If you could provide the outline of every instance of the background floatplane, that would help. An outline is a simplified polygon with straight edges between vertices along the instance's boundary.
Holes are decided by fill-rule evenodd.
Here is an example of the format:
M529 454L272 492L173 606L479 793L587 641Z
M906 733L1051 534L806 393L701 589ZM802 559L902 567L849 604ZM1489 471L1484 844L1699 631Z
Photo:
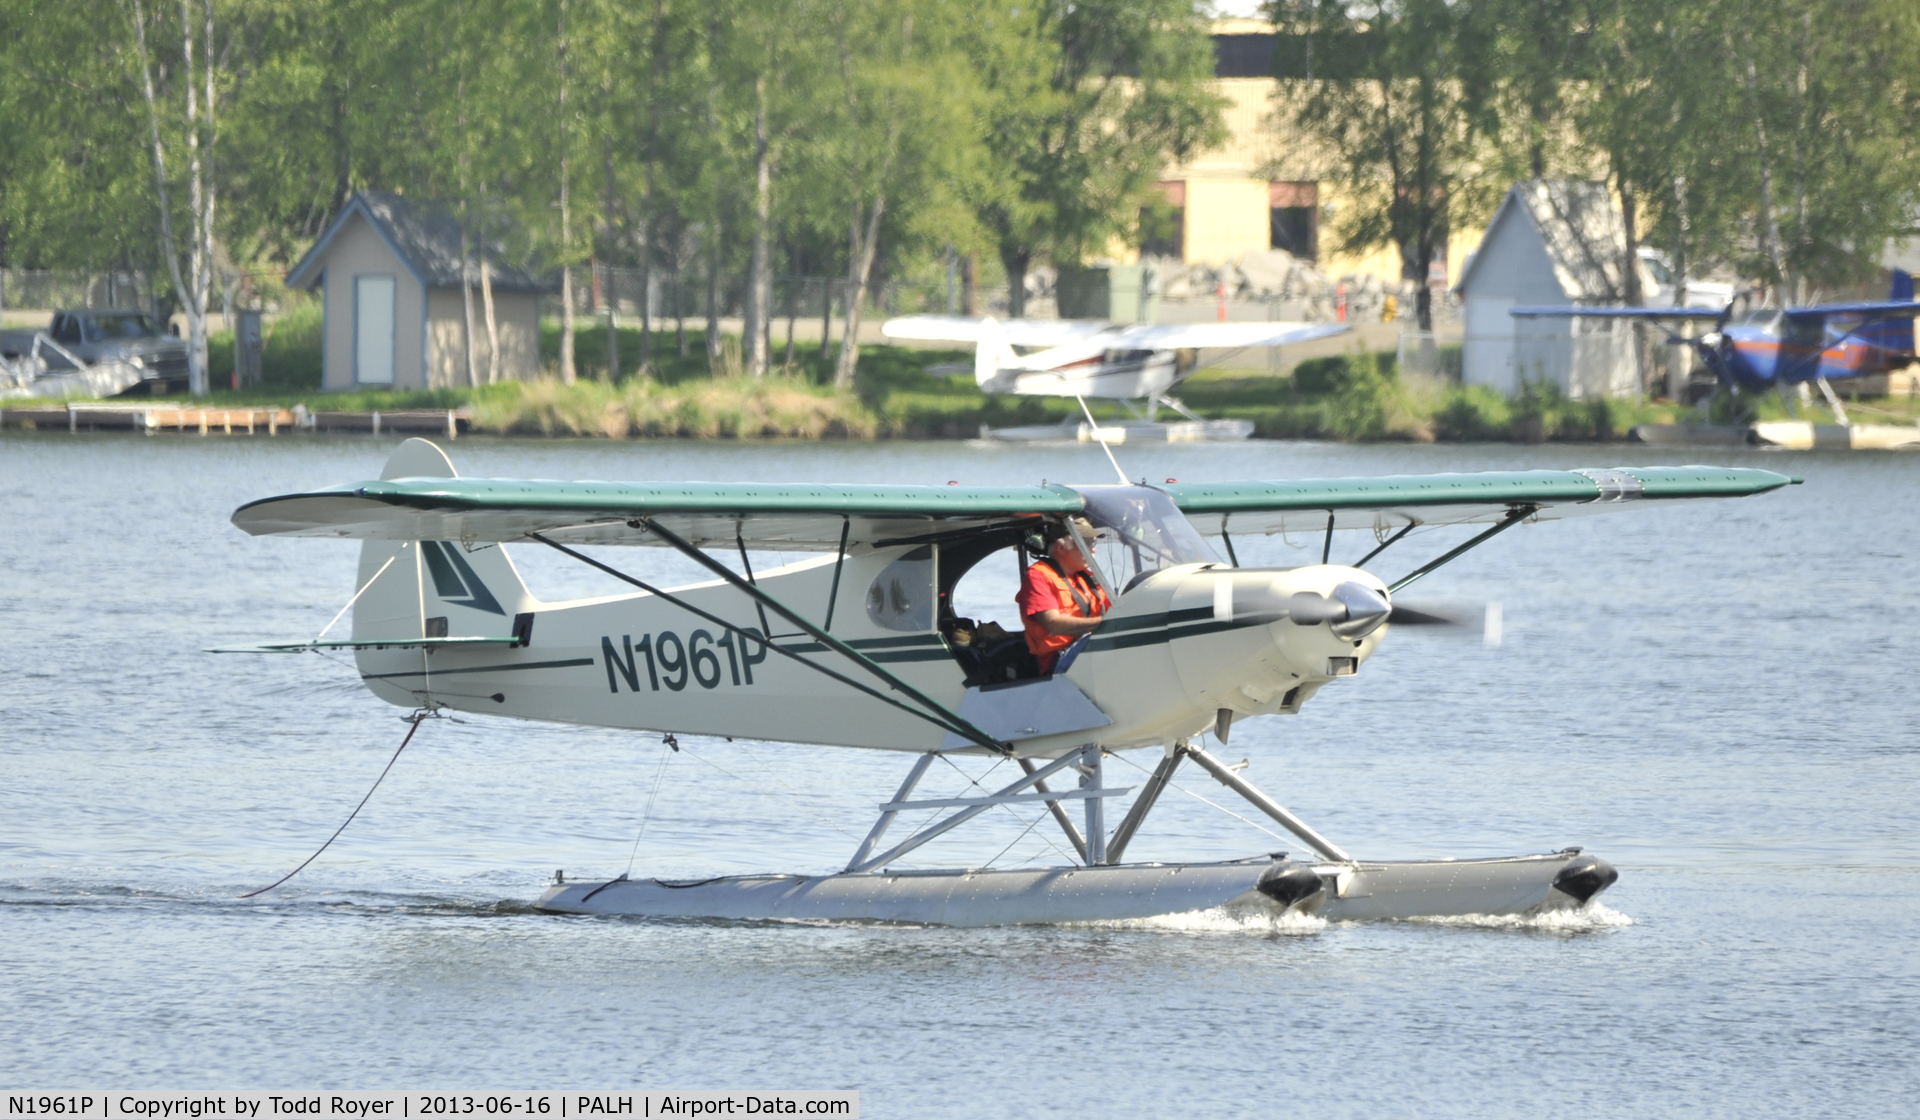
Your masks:
M981 391L991 394L1069 397L1081 400L1082 417L1070 417L1061 424L982 429L981 437L1015 442L1098 441L1102 443L1228 441L1246 440L1255 430L1250 420L1202 418L1170 394L1199 368L1200 350L1230 351L1278 347L1330 337L1347 331L1344 323L1312 323L1288 321L1181 324L1119 324L1096 320L1006 320L917 314L888 320L880 328L892 340L970 342L976 346L972 372ZM1087 398L1118 400L1131 417L1097 424L1084 403ZM1158 410L1167 407L1183 419L1161 422ZM935 367L928 372L965 373L966 366Z
M1516 524L1653 502L1757 495L1794 481L1766 470L1698 467L1516 472L1270 482L1000 487L568 482L460 478L438 446L414 438L392 455L381 478L251 503L232 521L249 534L362 539L351 639L246 647L258 651L351 648L366 686L384 701L421 711L454 709L565 723L899 751L915 757L868 833L839 873L555 883L538 901L548 911L748 919L837 919L975 925L1127 919L1218 908L1360 919L1534 912L1585 905L1617 878L1611 865L1576 848L1493 860L1380 862L1347 852L1198 744L1205 731L1224 743L1237 719L1295 713L1338 679L1359 672L1388 632L1396 592ZM1114 604L1105 621L1064 653L1050 675L1023 679L1004 643L951 607L958 580L987 557L1034 546L1049 524L1070 534ZM1125 853L1177 769L1191 761L1301 840L1304 852L1214 863L1126 863ZM904 862L918 847L1000 804L1044 802L1079 859L1070 866L1017 870L909 870ZM501 545L548 547L630 584L632 593L567 602L536 601ZM984 796L914 798L929 765L944 753L1003 756L1019 764L1021 777ZM608 544L670 548L703 566L714 578L674 589L655 586L579 550ZM1471 539L1387 582L1365 568L1420 525L1484 525ZM1238 567L1234 535L1324 532L1323 563L1283 570ZM1159 763L1137 791L1107 784L1103 757L1130 750L1159 752ZM1369 530L1377 544L1354 566L1329 563L1336 531ZM748 551L815 552L814 558L755 574ZM907 836L892 830L902 812L948 811ZM739 571L716 555L739 554Z

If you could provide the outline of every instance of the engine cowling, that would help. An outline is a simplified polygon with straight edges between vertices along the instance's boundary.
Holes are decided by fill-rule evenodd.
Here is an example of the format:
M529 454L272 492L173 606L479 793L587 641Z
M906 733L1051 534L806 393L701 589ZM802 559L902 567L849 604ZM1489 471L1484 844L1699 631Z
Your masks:
M1340 565L1318 565L1289 569L1205 569L1188 573L1173 594L1170 616L1189 623L1171 645L1174 665L1188 700L1205 713L1226 709L1242 716L1294 710L1330 679L1355 674L1383 638L1392 603L1383 581L1365 571Z

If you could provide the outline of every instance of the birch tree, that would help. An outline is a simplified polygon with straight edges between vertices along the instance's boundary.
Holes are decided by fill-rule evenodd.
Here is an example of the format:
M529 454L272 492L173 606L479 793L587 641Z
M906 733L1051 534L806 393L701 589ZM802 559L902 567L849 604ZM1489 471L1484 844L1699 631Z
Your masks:
M154 175L162 255L187 320L189 388L193 396L206 396L210 390L208 370L208 314L214 255L213 237L217 192L209 167L216 135L217 60L214 39L213 0L203 0L197 12L190 0L179 2L181 114L178 119L178 141L185 150L189 225L184 266L174 229L168 166L169 128L163 130L161 97L155 82L156 61L149 44L148 28L158 28L157 12L151 21L142 0L128 0L123 10L129 23L140 73L140 89L147 108L150 152Z

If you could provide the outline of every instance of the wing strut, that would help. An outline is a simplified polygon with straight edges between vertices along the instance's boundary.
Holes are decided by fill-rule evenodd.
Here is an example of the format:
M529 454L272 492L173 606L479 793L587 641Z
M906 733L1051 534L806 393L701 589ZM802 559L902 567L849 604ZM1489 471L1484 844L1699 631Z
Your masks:
M1384 541L1358 561L1354 563L1353 567L1360 568L1412 531L1419 523L1410 519L1408 524Z
M996 753L1010 754L1010 748L845 643L835 638L757 587L744 580L691 543L649 519L640 519L629 523L636 528L643 526L674 548L713 572L729 584L800 628L817 641L845 657L933 713L936 720L963 737Z
M1513 507L1506 517L1487 530L1477 535L1468 541L1388 585L1389 594L1396 593L1425 575L1539 511L1539 505L1528 504Z
M688 602L673 594L533 532L528 537L673 604L744 639L748 639L871 697L948 731L974 740L998 753L1005 754L1009 749L955 715L943 719L944 708L931 713L907 704L809 659L751 630L744 629ZM774 602L776 611L784 609Z
M824 629L830 630L837 599L843 565L846 557L850 526L850 517L843 516L843 525L839 543Z

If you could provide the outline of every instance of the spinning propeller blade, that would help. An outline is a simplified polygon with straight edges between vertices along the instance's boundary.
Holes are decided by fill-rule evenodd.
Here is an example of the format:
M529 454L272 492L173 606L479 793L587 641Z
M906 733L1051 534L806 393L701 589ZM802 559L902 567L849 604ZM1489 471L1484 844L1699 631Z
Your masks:
M1431 605L1426 609L1395 603L1387 620L1391 626L1428 626L1461 627L1479 624L1458 607L1444 608Z

